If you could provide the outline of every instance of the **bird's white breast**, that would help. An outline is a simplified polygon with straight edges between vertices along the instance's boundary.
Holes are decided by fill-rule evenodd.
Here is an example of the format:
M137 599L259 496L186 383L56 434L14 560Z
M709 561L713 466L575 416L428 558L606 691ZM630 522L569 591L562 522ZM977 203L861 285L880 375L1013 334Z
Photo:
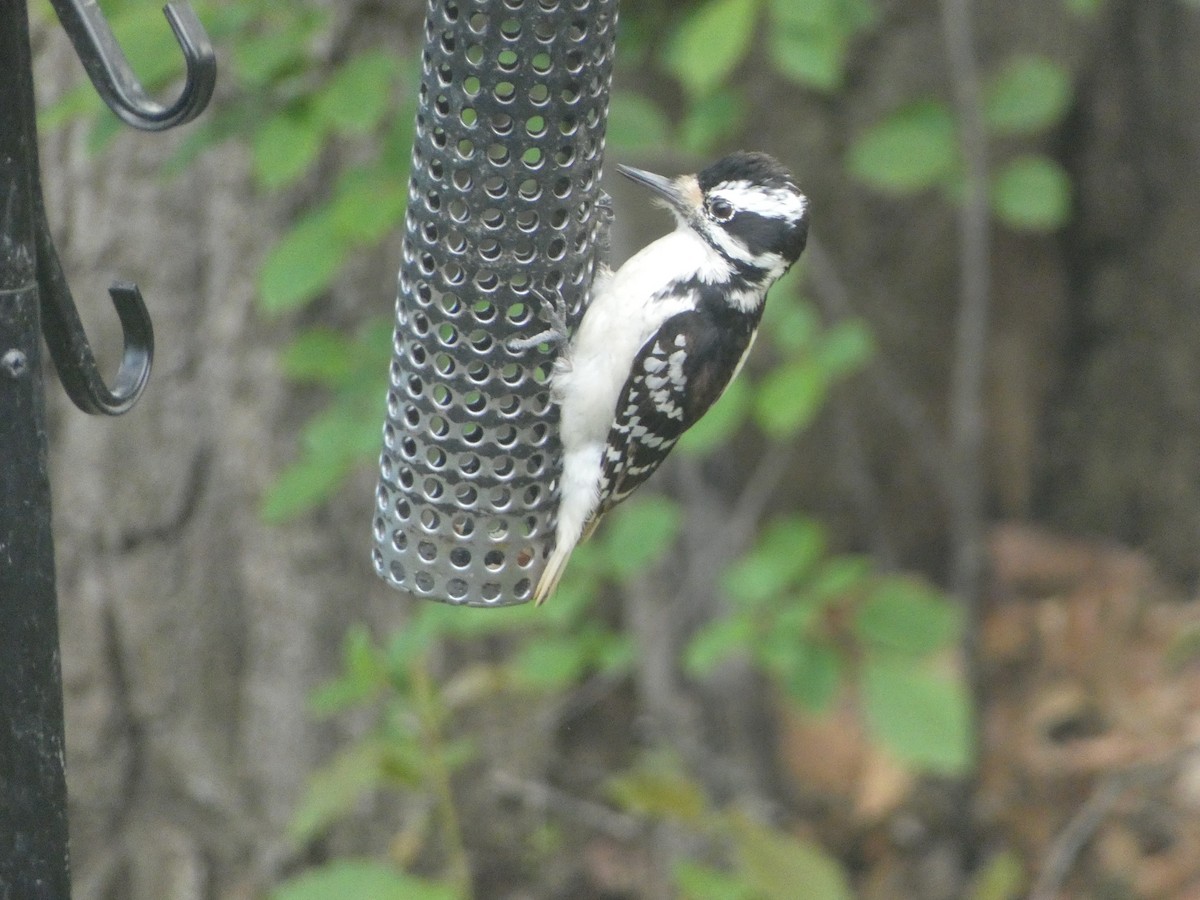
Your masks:
M672 285L697 277L708 282L728 278L728 264L701 239L683 227L646 246L614 273L598 277L589 306L565 354L556 365L553 382L554 396L561 406L561 432L564 449L568 451L595 442L603 443L614 417L616 405L638 351L668 318L695 305L694 297L670 289Z

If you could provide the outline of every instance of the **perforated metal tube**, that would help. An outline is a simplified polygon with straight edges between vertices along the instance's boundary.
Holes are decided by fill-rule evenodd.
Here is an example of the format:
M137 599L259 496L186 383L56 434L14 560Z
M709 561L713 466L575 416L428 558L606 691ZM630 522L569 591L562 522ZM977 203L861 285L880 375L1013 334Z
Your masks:
M379 484L375 511L373 563L387 583L418 596L457 604L498 606L529 600L552 538L561 458L548 384L551 357L535 350L512 351L507 342L541 332L549 318L531 287L562 296L576 317L593 274L595 237L601 224L596 205L612 66L617 0L429 0L421 83Z

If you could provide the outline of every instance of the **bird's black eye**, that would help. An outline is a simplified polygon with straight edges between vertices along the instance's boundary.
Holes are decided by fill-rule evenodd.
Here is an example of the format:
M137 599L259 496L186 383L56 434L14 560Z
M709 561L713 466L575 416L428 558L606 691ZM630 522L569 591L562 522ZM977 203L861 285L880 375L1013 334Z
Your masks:
M708 202L708 213L716 220L722 222L728 221L732 217L734 212L733 207L728 201L721 198L714 198Z

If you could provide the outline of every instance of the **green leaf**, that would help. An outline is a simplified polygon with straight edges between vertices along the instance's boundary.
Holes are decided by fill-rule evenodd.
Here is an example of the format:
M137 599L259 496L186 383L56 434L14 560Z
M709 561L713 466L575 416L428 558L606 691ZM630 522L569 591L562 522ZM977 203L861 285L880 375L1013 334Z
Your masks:
M206 27L210 37L217 43L218 39L232 38L236 36L244 36L247 30L252 27L258 13L251 7L256 4L244 3L233 5L216 4L210 0L199 0L194 6L197 14Z
M259 514L268 524L280 524L294 519L331 498L336 492L351 467L347 462L332 462L328 460L309 456L289 465L282 470L264 494Z
M771 17L779 26L816 31L828 31L849 35L872 24L878 17L872 0L808 0L799 4L793 0L771 0Z
M392 633L385 652L386 666L393 683L407 693L410 675L414 668L423 665L423 659L438 639L437 617L418 614L407 628Z
M302 845L318 836L335 822L353 810L362 797L380 787L383 782L382 776L384 749L380 741L364 739L349 745L309 777L305 793L288 827L289 838L297 845Z
M992 190L992 206L998 217L1009 226L1019 230L1039 232L1054 231L1066 224L1072 214L1071 185L1069 177L1059 164L1044 156L1024 156L1011 161L996 174Z
M1019 856L1010 849L994 854L975 876L967 900L1017 900L1025 895L1028 887L1023 864Z
M215 111L205 117L202 122L189 128L173 152L162 165L162 174L167 177L176 177L186 171L208 150L232 137L234 122L240 118L231 112L224 115Z
M856 634L861 641L911 654L926 654L954 643L959 633L960 611L942 595L917 579L895 576L881 579L859 609L855 619Z
M347 678L337 678L318 686L308 698L308 706L318 718L337 714L371 700L377 692L364 690L364 685Z
M270 896L271 900L386 900L460 900L457 891L450 886L411 876L374 862L357 860L344 860L331 863L293 878L276 888Z
M411 150L414 136L416 100L411 97L402 101L401 108L392 118L390 126L385 130L380 154L380 164L395 177L401 177L411 168Z
M865 717L869 730L901 760L926 771L954 776L966 773L972 764L972 742L970 704L967 691L960 680L928 671L907 657L896 658L877 653L867 657L862 674L862 688Z
M721 584L731 597L746 606L754 607L776 599L811 571L825 551L826 544L823 529L813 521L797 517L786 517L773 522L764 529L753 549L725 571Z
M825 530L814 520L799 516L784 516L768 524L761 534L756 546L756 551L786 562L792 578L797 578L809 572L826 550Z
M686 860L676 862L673 871L674 884L680 891L681 900L758 900L757 894L738 876L704 865Z
M383 319L371 320L353 340L327 330L316 329L302 334L283 354L283 368L292 378L325 384L338 390L335 404L310 419L303 428L301 457L277 476L264 497L261 515L269 522L287 521L331 498L352 468L376 456L380 444L378 402L384 391L381 383L390 351L391 323ZM333 684L322 695L323 706L352 703L357 693L347 685Z
M1163 655L1163 661L1170 672L1175 673L1195 662L1200 661L1200 623L1193 623L1189 625L1184 625L1172 635Z
M1066 111L1071 99L1071 86L1069 74L1064 67L1044 57L1030 56L1020 56L1010 59L987 86L984 103L985 120L992 131L1001 135L1031 134L1043 130L1059 122Z
M301 333L281 352L280 361L284 373L294 381L315 383L333 387L343 386L354 371L354 348L351 342L345 335L326 328L314 328Z
M239 81L251 86L264 86L277 79L285 72L302 68L307 62L307 43L298 39L295 29L268 27L259 35L240 35L237 40L231 42L231 55L234 73Z
M37 124L40 131L52 131L87 115L96 113L104 107L90 82L75 87L65 93L51 105L39 111L37 117Z
M810 712L818 713L827 709L841 681L844 668L842 657L834 647L826 643L813 640L801 640L793 644L787 669L781 673L784 688L790 697Z
M685 433L678 445L679 452L700 456L708 454L728 441L744 422L751 403L751 391L747 377L743 375L731 383L716 404L690 429Z
M345 671L348 676L366 684L377 684L385 675L382 659L368 630L362 624L349 628L344 639L343 658Z
M255 176L260 185L268 189L277 189L295 181L305 174L314 163L323 143L323 137L310 121L294 112L285 111L271 118L253 134L253 167Z
M540 690L550 691L561 690L576 682L582 673L588 661L587 649L574 635L550 636L541 635L527 642L516 655L512 662L513 673L521 683Z
M380 444L378 417L374 415L361 415L359 410L344 405L331 407L307 422L302 433L302 444L304 451L299 460L284 469L265 493L261 510L264 520L270 523L287 521L315 507L332 496L345 476L356 465L374 456Z
M407 204L407 179L391 176L378 169L351 169L340 179L330 205L330 213L334 230L338 236L347 242L362 245L374 244L399 228L402 223Z
M763 900L794 900L801 893L805 900L851 900L852 895L847 878L838 861L817 845L768 828L739 815L731 817L730 826L737 849L741 869L747 882Z
M678 123L678 139L683 151L700 156L711 155L718 144L741 129L749 106L744 97L734 90L718 88L687 106L683 119Z
M951 177L958 163L958 149L955 124L949 110L944 104L933 101L921 101L902 108L867 130L850 148L848 163L850 172L865 183L881 191L896 195L908 195L943 183Z
M611 148L623 153L632 154L659 150L668 144L667 120L661 109L643 94L627 91L618 91L612 99L606 134L607 141Z
M356 625L348 630L343 641L343 671L339 677L319 687L310 698L310 705L317 714L324 715L340 711L374 696L386 682L386 670L368 630L364 626Z
M792 0L775 0L772 5L772 26L768 33L770 58L781 75L800 84L823 91L832 91L840 86L849 34L839 20L836 0L812 0L798 4Z
M770 10L773 25L768 34L770 53L776 69L785 77L816 90L831 91L840 88L845 68L846 51L854 34L875 20L875 9L868 0L773 0Z
M670 36L665 53L666 66L694 96L705 96L725 81L749 51L758 16L760 0L709 0L688 16Z
M622 507L609 523L604 536L604 544L610 569L617 579L625 580L637 574L661 557L675 540L681 523L681 513L677 504L662 496L644 495Z
M567 627L579 621L590 607L596 595L599 583L604 580L606 571L605 554L598 543L590 541L576 548L572 555L571 563L554 597L554 601L538 609L541 617L549 627L558 628Z
M687 648L684 659L686 671L693 676L704 676L709 674L728 657L746 651L752 647L755 631L752 619L742 615L730 615L709 622L694 635Z
M344 677L326 682L315 689L309 698L309 707L316 717L328 717L372 700L378 694L378 686L368 689L368 686L352 679Z
M161 10L154 4L132 4L114 14L110 19L112 29L118 43L142 84L151 89L161 86L182 71L183 61L169 27L165 24Z
M339 272L348 250L337 238L332 218L325 209L303 219L276 244L267 255L259 276L259 303L264 312L275 313L297 309L313 299L329 286Z
M775 67L781 74L803 85L828 93L835 91L841 86L844 68L845 46L841 42L809 34L780 32L773 35L770 46Z
M637 649L630 635L616 632L606 632L597 638L591 653L598 670L609 675L618 675L628 673L632 668L637 656Z
M829 382L823 370L810 359L801 359L776 367L763 378L755 397L755 417L758 424L768 436L780 439L791 437L810 423L822 407L827 391Z
M790 356L798 355L809 350L821 331L820 318L812 304L807 302L775 298L781 284L772 295L772 301L767 304L764 314L764 325L772 341L779 350Z
M704 814L707 804L704 792L698 784L672 768L652 765L648 765L612 778L608 785L608 793L619 807L640 816L684 822L695 822Z
M824 332L814 352L815 361L823 369L830 380L835 380L860 370L871 358L874 352L874 340L865 322L857 319L846 319L833 325Z
M864 557L851 555L842 555L837 557L824 561L813 577L805 586L805 592L812 603L823 605L846 599L847 595L856 594L871 586L872 570L871 562Z
M353 461L376 456L382 441L380 425L377 415L360 415L358 410L343 404L331 406L309 420L305 425L302 432L303 446L310 454L321 459L339 462L344 460Z
M114 139L126 129L124 123L105 106L100 111L99 115L95 118L86 138L85 146L89 154L96 155L108 149Z
M347 134L366 134L373 130L381 121L395 95L398 70L398 59L394 53L377 50L360 53L339 68L314 98L314 118L322 125Z

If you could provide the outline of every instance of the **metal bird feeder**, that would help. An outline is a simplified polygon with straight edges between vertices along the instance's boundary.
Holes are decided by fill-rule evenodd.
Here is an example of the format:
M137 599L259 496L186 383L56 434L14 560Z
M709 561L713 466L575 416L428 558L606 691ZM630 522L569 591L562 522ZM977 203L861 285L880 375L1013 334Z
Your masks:
M374 526L373 566L389 584L423 598L471 606L504 606L529 600L552 540L561 457L548 381L554 352L549 348L515 349L511 343L545 331L553 299L562 300L574 325L592 280L605 215L597 208L618 0L429 0L409 195Z

